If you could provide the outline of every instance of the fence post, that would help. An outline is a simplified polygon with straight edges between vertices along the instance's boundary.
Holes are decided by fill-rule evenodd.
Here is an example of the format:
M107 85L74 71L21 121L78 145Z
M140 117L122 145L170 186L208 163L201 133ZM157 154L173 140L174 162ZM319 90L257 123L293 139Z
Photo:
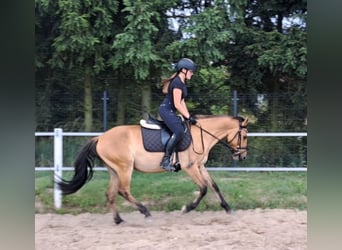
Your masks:
M107 101L110 99L107 97L107 93L106 89L103 93L103 99L102 97L103 103L103 131L106 131L107 129Z
M238 102L239 98L237 96L237 92L235 89L233 92L233 116L237 116L238 114ZM233 162L233 167L238 167L237 161L235 159Z
M237 92L235 89L233 92L233 116L237 116L238 114L238 102L239 98L237 96Z
M55 209L60 209L62 204L62 194L56 183L57 179L59 178L57 177L62 178L63 157L63 130L60 128L55 128L54 131L54 181L55 179L54 188L54 203Z

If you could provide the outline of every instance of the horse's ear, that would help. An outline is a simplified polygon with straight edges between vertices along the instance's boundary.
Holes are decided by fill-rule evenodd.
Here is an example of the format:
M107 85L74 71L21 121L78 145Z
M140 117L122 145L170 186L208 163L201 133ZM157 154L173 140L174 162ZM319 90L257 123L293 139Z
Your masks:
M248 122L248 117L246 118L245 119L242 123L242 126L247 126Z

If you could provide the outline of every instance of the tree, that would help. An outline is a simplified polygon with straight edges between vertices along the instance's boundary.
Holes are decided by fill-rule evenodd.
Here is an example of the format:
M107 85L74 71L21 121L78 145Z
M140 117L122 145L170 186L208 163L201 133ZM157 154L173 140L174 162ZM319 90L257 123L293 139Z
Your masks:
M144 115L151 111L157 113L158 105L163 97L159 86L160 78L171 75L174 71L173 65L182 57L191 57L197 64L198 71L188 84L189 92L188 103L193 114L232 114L232 91L237 89L239 100L239 115L253 117L248 127L252 131L277 131L281 130L302 131L306 129L307 33L306 29L307 1L301 0L239 0L171 1L155 0L147 1L117 0L113 1L77 0L35 0L36 22L36 91L37 129L42 130L50 130L58 126L66 130L81 131L101 128L102 93L104 86L108 91L110 98L109 112L112 125L137 122ZM262 142L253 146L264 152L271 150ZM286 147L279 150L286 153ZM97 102L90 99L97 98Z
M44 6L54 5L54 12L58 20L56 29L58 30L56 35L53 40L52 47L53 49L51 57L48 63L53 67L57 67L67 71L75 69L83 69L84 95L84 126L85 131L91 131L93 122L92 84L93 78L102 71L106 69L106 61L111 52L112 28L111 30L112 20L112 13L115 13L117 8L117 1L105 1L107 2L86 0L87 1L75 0L59 0L55 6L53 1L41 1L37 2Z
M234 20L231 24L231 29L234 39L226 48L226 56L232 69L231 83L234 88L238 88L245 93L250 93L250 89L255 92L268 94L273 93L272 98L269 99L268 112L271 116L271 126L267 126L273 131L286 127L287 123L279 123L279 117L287 113L282 110L286 105L291 105L295 99L291 98L285 99L285 102L280 102L278 97L281 92L285 94L290 90L296 92L305 100L306 95L307 61L306 32L306 1L301 0L285 1L277 1L273 0L261 1L249 1L233 0L230 14L234 16ZM250 103L250 107L254 114L258 112L257 107L254 103ZM302 113L301 126L305 126L306 113Z
M258 120L257 125L270 127L268 123L270 117L273 130L294 126L302 129L305 118L306 96L306 1L277 1L273 0L259 1L231 0L228 5L226 0L210 1L131 1L127 0L107 1L36 0L36 36L37 46L36 65L39 90L46 94L39 102L45 101L48 96L54 97L55 84L62 91L79 92L80 72L82 76L82 89L88 89L87 96L77 112L84 112L89 129L91 118L91 110L100 109L94 106L89 97L100 88L98 82L105 82L106 87L111 88L115 91L116 124L139 120L142 110L145 115L160 101L158 85L162 76L170 75L174 70L171 65L182 57L190 57L197 63L198 71L189 84L189 105L198 113L231 113L230 95L233 89L241 95L251 96L264 95L265 102L261 104L251 99L245 102L242 115L253 115L265 121ZM296 121L292 118L284 122L279 122L286 112L285 106L298 105L302 111L290 115L303 117ZM54 111L54 105L45 105L43 111L53 124L53 118L63 114L47 114ZM170 26L171 18L179 23L179 29L175 29ZM79 115L72 117L65 111L66 119L79 119ZM135 92L135 98L119 98ZM158 96L154 103L151 102L151 96ZM279 95L286 96L284 100L279 100ZM73 102L64 103L72 108ZM193 94L198 96L192 99Z
M131 71L141 90L142 96L142 110L145 115L150 111L151 87L148 80L150 79L151 70L153 70L155 64L161 63L163 61L154 50L153 37L159 31L155 24L153 24L160 21L160 16L158 12L156 12L152 3L139 0L135 1L124 0L125 7L122 11L127 13L126 18L128 22L123 32L116 35L112 47L114 50L114 54L111 61L114 70L126 67Z

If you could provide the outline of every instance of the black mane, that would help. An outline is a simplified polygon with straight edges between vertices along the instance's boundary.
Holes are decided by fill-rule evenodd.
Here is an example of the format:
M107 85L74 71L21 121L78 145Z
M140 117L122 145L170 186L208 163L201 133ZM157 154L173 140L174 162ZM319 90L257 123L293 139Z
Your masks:
M227 115L206 115L198 114L200 115L195 115L194 118L197 119L204 119L218 117L227 117ZM246 119L240 116L234 116L236 117L231 116L232 118L237 120L242 123L242 122Z
M232 117L237 120L241 123L246 119L240 116L234 116L236 117Z

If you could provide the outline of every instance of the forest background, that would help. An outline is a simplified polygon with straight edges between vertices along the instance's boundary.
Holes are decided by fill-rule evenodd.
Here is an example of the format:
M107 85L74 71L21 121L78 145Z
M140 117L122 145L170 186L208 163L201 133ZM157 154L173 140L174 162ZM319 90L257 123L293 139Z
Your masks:
M116 0L35 0L35 70L36 92L36 131L52 131L57 127L67 131L104 131L103 115L104 111L103 92L107 93L107 116L108 128L123 124L135 124L149 113L156 116L158 107L163 98L160 85L161 79L174 73L174 64L182 57L188 57L196 62L197 70L194 76L188 83L188 104L191 114L233 114L233 90L238 92L238 115L250 118L249 132L305 132L307 128L307 1L295 0L222 0L213 1L175 0L170 1L154 0L148 1ZM250 151L247 166L306 166L306 137L294 138L249 138ZM36 166L50 165L52 158L51 138L36 138ZM73 138L65 144L65 162L70 165L83 140ZM225 148L216 147L212 154L211 165L230 165Z

